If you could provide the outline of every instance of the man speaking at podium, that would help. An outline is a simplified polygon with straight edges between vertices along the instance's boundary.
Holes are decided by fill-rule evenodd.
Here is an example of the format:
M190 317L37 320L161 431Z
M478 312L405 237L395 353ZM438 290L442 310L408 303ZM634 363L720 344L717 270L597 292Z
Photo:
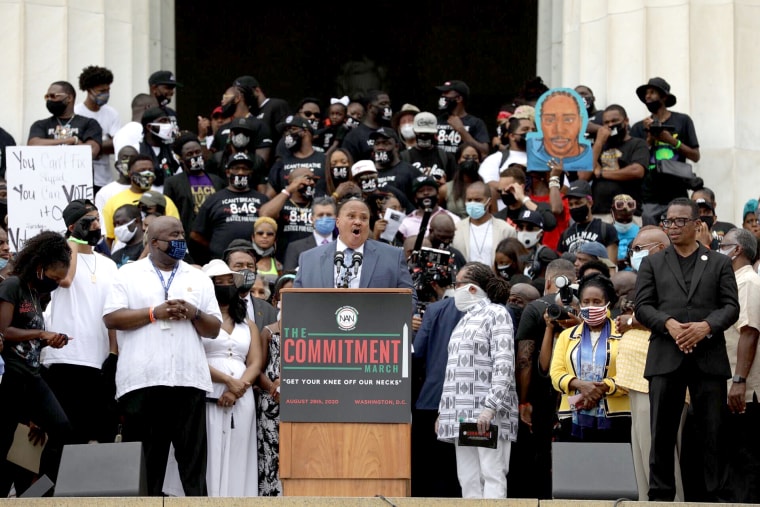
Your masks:
M303 252L300 257L298 272L294 282L294 288L412 288L412 280L403 254L403 250L374 240L368 240L370 211L366 203L358 198L351 198L340 205L336 222L339 233L336 241ZM415 306L416 308L416 294L412 291Z

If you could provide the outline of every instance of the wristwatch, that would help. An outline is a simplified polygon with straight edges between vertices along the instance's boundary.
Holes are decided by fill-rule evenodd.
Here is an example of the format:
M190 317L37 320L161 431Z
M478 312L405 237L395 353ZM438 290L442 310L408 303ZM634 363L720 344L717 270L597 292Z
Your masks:
M739 375L734 375L732 378L732 382L735 383L746 383L746 378L743 377Z

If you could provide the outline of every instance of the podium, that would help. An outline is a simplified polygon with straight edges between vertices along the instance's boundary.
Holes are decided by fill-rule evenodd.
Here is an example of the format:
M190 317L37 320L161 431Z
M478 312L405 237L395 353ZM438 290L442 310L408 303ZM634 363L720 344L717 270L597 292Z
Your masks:
M280 475L284 496L297 496L402 497L411 495L411 326L412 304L411 291L403 289L283 289L282 294L280 432Z

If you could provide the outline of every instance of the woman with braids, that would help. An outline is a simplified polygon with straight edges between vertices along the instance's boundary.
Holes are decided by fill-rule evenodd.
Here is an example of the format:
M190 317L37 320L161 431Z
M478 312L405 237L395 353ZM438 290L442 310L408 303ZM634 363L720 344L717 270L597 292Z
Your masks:
M67 277L71 256L71 251L64 236L54 232L45 231L29 239L16 257L12 275L0 284L0 333L4 342L2 357L5 363L5 371L0 384L0 486L0 498L6 498L9 492L11 477L5 457L12 443L17 424L21 422L28 424L31 420L48 435L47 443L42 453L39 473L47 475L52 481L56 480L63 446L69 442L72 432L68 419L52 391L40 375L40 351L45 346L59 348L67 345L69 338L64 334L45 330L41 298L57 288L60 281Z
M582 323L564 330L557 339L550 365L550 375L554 388L563 394L559 411L562 439L568 441L617 442L630 442L631 429L630 406L627 392L616 384L616 360L621 336L607 310L616 304L617 298L616 291L610 279L595 272L582 278L579 287L580 316Z
M513 325L505 305L509 296L509 283L498 276L485 264L472 262L464 265L457 275L454 294L456 308L465 313L452 332L448 347L448 356L436 430L439 440L455 443L456 449L457 471L463 498L505 498L507 494L507 475L509 467L511 444L517 437L518 401L516 394ZM472 422L476 420L479 433L487 431L491 424L499 428L496 449L459 445L459 426L462 421Z

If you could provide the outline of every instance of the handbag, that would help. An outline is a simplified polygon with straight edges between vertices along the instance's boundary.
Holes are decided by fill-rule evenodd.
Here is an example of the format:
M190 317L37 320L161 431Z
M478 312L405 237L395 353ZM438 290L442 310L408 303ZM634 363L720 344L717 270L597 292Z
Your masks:
M692 180L695 176L691 165L687 163L678 161L671 159L656 160L656 171L661 174L673 176L686 180Z

